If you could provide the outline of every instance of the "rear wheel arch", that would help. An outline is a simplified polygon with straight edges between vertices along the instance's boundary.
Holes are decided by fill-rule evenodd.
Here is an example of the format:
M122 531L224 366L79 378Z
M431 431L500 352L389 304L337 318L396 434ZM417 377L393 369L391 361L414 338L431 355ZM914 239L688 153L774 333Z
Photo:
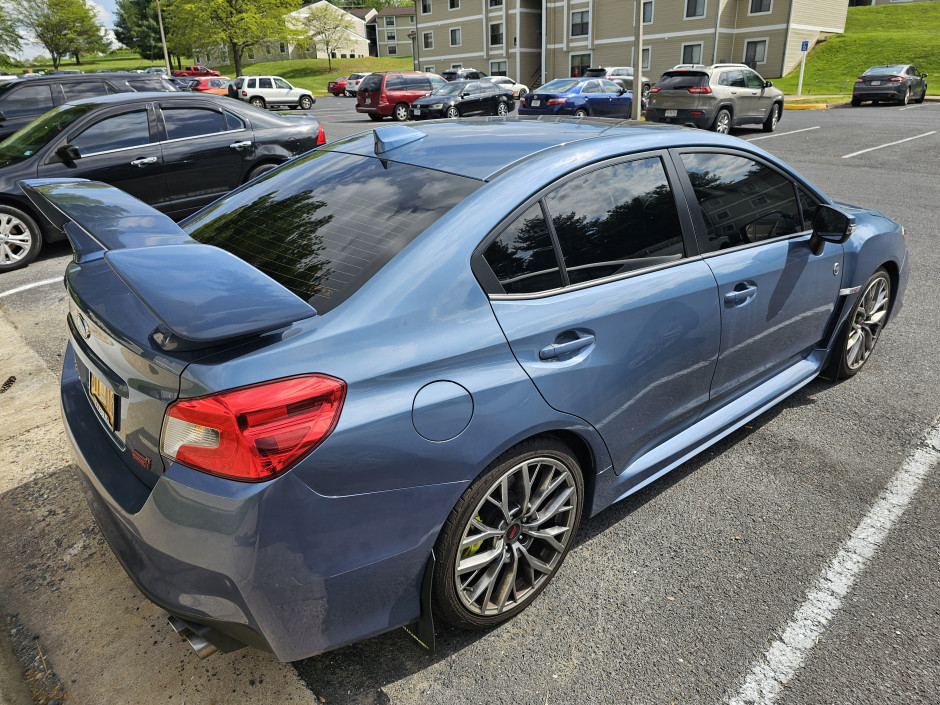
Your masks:
M48 228L45 219L38 214L30 202L26 201L20 201L14 198L6 197L0 197L0 206L4 206L18 209L30 217L36 224L42 236L44 243L56 241L66 238L62 237L57 238L53 236L57 233Z
M246 173L242 181L243 184L248 182L265 172L275 168L283 162L269 158L264 158L253 164L251 166Z

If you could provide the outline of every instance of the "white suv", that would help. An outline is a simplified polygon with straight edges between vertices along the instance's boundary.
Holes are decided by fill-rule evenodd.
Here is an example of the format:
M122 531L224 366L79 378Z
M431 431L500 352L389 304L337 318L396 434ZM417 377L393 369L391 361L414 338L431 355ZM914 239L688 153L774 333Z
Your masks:
M261 108L278 106L299 107L304 110L309 110L316 102L310 91L294 87L283 78L276 76L239 76L233 83L235 97L248 102L257 107Z

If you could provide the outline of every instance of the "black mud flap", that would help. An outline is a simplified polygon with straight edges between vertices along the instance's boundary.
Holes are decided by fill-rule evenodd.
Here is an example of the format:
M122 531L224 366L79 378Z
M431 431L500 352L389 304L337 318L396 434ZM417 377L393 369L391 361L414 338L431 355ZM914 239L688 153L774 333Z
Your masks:
M405 631L433 656L435 652L435 635L432 608L431 588L436 560L432 550L426 565L421 585L420 598L421 611L418 621L403 627Z

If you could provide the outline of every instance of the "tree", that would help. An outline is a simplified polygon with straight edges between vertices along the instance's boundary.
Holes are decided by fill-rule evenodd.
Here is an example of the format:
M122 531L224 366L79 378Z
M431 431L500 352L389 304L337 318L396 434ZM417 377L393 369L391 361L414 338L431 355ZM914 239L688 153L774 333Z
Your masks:
M7 8L5 5L0 5L0 58L6 59L5 64L12 64L9 54L18 52L21 48L21 42L23 39L17 31L17 22L11 17Z
M24 0L20 7L20 24L32 34L49 52L54 69L58 69L61 58L69 54L87 51L90 46L92 51L102 47L101 26L97 19L97 14L93 6L85 0Z
M155 3L150 0L117 0L115 15L114 31L116 39L122 44L137 51L142 57L149 58L151 62L162 53L158 22Z
M331 59L333 52L343 49L352 45L356 41L352 33L355 29L355 25L345 13L328 3L323 3L311 7L302 20L304 26L308 31L315 44L326 51L328 62L328 69L332 72Z
M186 46L208 52L213 48L223 45L231 52L236 75L242 75L242 60L246 49L266 41L291 41L298 36L297 30L288 26L284 16L300 8L302 0L176 0L164 13L164 19L177 47Z

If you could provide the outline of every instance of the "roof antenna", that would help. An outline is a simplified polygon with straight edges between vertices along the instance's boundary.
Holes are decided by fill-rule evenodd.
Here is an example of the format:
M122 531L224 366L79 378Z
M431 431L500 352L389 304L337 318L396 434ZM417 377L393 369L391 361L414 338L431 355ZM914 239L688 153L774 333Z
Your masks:
M424 138L427 134L402 125L394 125L380 128L374 129L374 150L377 155L385 153L391 150L404 145Z

